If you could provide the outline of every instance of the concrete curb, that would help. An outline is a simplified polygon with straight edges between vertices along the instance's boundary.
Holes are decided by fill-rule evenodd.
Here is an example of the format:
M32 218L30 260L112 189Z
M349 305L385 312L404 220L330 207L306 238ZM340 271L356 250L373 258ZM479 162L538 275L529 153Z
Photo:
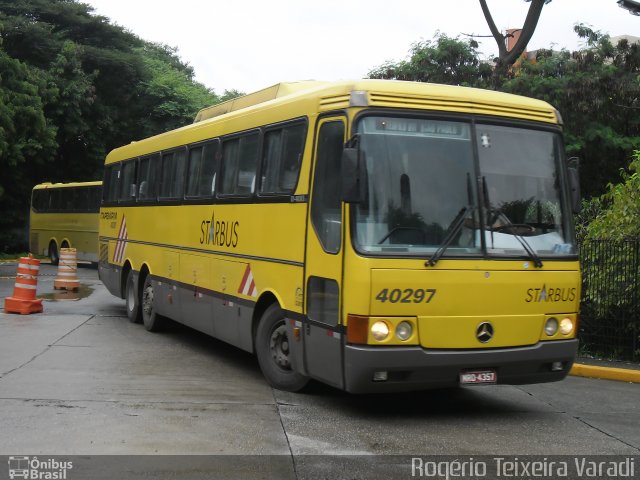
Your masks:
M638 370L598 366L575 363L569 373L570 375L591 378L603 379L620 381L636 383L640 383L640 371Z

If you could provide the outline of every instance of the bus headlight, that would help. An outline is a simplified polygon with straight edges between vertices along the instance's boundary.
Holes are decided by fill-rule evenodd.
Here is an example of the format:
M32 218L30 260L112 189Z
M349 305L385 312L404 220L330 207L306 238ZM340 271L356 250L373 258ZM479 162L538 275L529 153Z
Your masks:
M545 324L544 330L547 336L552 336L556 334L558 330L558 322L556 318L552 317L548 319L547 320Z
M413 327L410 323L406 321L402 321L397 325L396 330L396 336L399 340L404 341L408 340L412 336L413 332Z
M388 337L389 333L389 328L387 324L383 321L376 321L371 327L371 333L374 339L378 341L383 341Z
M574 329L573 321L568 317L565 317L565 318L561 320L559 328L562 335L568 335L572 333Z

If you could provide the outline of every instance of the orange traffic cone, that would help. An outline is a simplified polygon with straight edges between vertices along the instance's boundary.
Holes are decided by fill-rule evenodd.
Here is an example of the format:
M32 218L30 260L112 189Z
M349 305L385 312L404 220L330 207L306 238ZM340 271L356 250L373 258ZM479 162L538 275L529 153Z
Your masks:
M29 257L21 257L19 262L13 297L5 297L4 309L6 313L14 313L25 314L38 313L43 311L42 299L36 299L37 277L39 270L40 260L33 258L31 253Z
M62 248L60 251L58 271L54 284L54 289L62 289L75 291L79 289L79 281L77 278L77 265L76 248Z

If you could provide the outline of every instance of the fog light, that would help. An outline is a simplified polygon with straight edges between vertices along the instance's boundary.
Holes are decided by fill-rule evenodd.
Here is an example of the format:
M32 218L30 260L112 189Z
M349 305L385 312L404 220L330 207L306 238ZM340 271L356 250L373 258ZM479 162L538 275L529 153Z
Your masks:
M552 336L556 334L558 329L558 320L552 317L548 319L547 320L544 329L547 336Z
M373 381L376 382L387 381L388 377L388 372L386 371L378 371L373 373Z
M574 329L573 321L570 318L566 317L560 323L560 327L559 327L561 334L566 335L568 335L572 333Z
M551 371L555 372L556 371L562 371L564 367L562 362L552 362L551 367Z
M412 336L413 332L413 327L410 322L405 321L401 321L396 328L396 336L399 340L404 341L408 340Z
M381 321L376 321L371 327L371 333L374 339L378 341L381 341L387 338L389 334L389 327L385 322Z

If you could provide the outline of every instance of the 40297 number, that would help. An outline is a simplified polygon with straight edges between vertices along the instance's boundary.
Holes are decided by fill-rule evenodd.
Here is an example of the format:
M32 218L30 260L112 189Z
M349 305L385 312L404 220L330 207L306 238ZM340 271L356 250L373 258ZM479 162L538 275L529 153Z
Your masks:
M391 289L385 288L378 293L375 298L382 303L388 302L393 303L430 303L436 294L436 289Z

